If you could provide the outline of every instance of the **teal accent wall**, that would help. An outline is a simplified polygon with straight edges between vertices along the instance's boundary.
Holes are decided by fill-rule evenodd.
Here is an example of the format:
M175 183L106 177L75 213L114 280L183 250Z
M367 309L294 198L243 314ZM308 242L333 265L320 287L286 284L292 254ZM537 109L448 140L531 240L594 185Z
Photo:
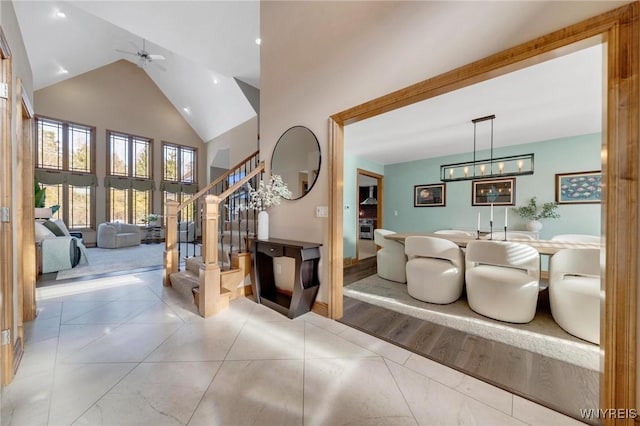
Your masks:
M476 229L477 215L481 211L482 230L489 230L490 207L475 207L471 205L471 181L447 182L446 187L446 207L413 207L413 197L414 185L440 183L440 165L472 160L472 154L463 154L388 165L384 167L384 228L399 232L431 232L441 229ZM516 206L524 205L530 197L536 196L539 203L555 201L555 174L597 170L601 170L601 134L599 133L494 149L494 157L531 153L535 154L534 175L516 177ZM600 235L601 204L559 205L560 218L542 220L543 228L540 232L540 239L549 239L557 234L578 233ZM525 230L526 221L509 209L509 230ZM504 207L494 207L494 229L502 230L504 225ZM488 151L482 151L478 158L489 158Z
M344 158L344 175L343 198L344 211L343 212L343 258L355 258L356 254L357 232L357 222L359 210L357 203L356 205L358 187L357 182L357 169L360 169L383 175L385 171L385 166L374 162L350 155L345 153ZM386 197L386 188L385 190L385 199Z

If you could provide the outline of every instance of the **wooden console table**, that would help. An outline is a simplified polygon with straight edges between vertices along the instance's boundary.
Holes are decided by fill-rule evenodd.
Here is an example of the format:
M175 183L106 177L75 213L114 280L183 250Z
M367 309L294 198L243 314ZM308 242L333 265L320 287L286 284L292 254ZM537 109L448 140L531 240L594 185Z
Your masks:
M252 239L255 277L252 289L257 302L269 307L291 318L296 317L310 311L319 289L318 267L321 244L277 239L262 240ZM293 292L290 296L277 291L275 284L273 261L273 257L289 257L295 259L295 272Z

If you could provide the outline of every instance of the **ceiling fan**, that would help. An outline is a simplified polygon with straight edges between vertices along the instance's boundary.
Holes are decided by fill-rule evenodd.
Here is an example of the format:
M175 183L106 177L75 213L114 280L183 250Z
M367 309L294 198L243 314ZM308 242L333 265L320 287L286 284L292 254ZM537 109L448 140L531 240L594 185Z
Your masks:
M138 50L136 52L124 51L125 50L116 49L116 51L125 54L137 56L138 60L137 65L141 68L145 68L147 65L152 63L162 71L166 71L166 68L153 61L158 61L165 60L165 56L158 54L153 54L149 53L146 49L146 40L142 38L142 49L138 48L133 42L129 42Z

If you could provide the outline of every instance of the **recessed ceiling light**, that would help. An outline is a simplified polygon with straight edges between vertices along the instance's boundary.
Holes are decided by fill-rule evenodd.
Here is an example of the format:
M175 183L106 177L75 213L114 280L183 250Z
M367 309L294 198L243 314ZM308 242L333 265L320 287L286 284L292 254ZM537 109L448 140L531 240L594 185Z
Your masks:
M256 37L255 42L257 45L261 45L262 40L260 39L262 38L257 38Z
M69 72L68 70L63 67L60 67L59 72L59 74L68 74Z
M56 11L56 12L55 16L59 18L66 18L66 14L64 12L60 11Z
M190 108L188 107L183 107L183 111L188 114L190 114Z
M220 81L216 78L213 78L213 82L216 86L219 82Z

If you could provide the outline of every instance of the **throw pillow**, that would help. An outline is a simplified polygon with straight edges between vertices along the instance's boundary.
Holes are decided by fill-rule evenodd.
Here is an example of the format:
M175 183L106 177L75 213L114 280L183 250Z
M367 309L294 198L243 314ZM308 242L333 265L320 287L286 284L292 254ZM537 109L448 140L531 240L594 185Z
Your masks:
M67 228L62 219L56 219L58 220L53 220L53 224L54 223L58 226L65 236L71 236L70 233Z
M61 230L59 226L52 221L48 220L43 222L43 225L48 229L56 236L65 236L64 232Z
M35 238L36 242L40 242L44 239L51 238L55 238L55 235L41 223L36 221L35 224Z

